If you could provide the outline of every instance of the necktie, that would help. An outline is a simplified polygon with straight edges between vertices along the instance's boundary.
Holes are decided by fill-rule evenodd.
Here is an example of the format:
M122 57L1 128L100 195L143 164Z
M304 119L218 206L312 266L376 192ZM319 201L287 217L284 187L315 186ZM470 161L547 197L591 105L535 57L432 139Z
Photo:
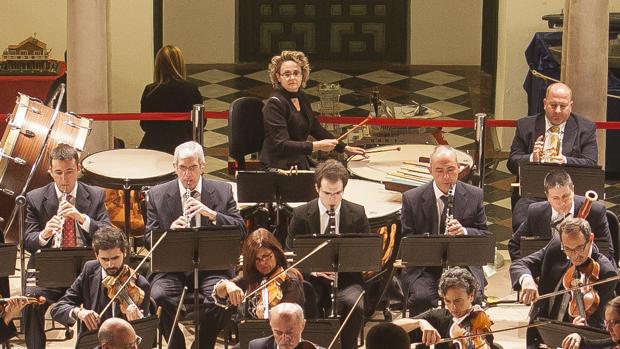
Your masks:
M548 131L552 133L559 133L560 129L560 127L558 126L551 126Z
M62 247L76 247L76 241L75 220L70 217L65 217L63 228L63 236ZM66 201L71 202L72 197L70 194L66 196Z
M328 209L327 213L329 217L328 219L328 223L323 233L325 235L335 235L336 231L335 212L333 209Z
M448 198L446 195L442 195L440 198L443 203L443 208L440 219L440 222L438 234L444 234L446 227L446 219L448 203Z

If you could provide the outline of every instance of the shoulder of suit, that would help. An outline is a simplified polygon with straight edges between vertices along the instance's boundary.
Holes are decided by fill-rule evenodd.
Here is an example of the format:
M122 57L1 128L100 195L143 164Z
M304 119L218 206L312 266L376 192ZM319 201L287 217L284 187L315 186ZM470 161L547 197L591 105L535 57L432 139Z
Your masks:
M531 203L528 207L528 214L529 212L538 211L544 209L545 209L550 206L549 202L545 200L546 201L542 201Z
M573 113L572 112L570 116L574 118L577 123L582 125L595 126L595 123L591 120L589 119Z
M466 190L467 191L475 193L481 195L483 194L483 190L480 188L476 186L463 182L459 182Z
M102 188L97 186L93 186L80 181L78 182L78 186L81 186L86 190L92 193L99 193L103 194L105 191L106 190Z
M27 193L26 196L28 198L39 196L43 196L44 193L49 190L49 188L54 186L54 182L53 182L46 184L46 185L32 190Z
M343 204L347 205L353 209L355 209L363 211L365 210L363 205L359 204L343 199L342 202Z
M150 194L151 193L157 193L168 190L171 188L175 188L173 187L178 185L177 179L174 179L167 182L161 183L154 186L149 189Z
M230 188L232 187L230 183L224 181L218 180L207 179L203 178L203 182L208 186L219 188Z
M315 198L301 205L294 208L293 211L296 212L300 213L301 212L305 212L314 205L318 205L318 198Z
M425 191L426 191L430 186L432 190L432 181L430 182L425 184L421 186L411 189L408 190L403 193L404 196L411 197L419 195Z
M98 260L94 259L96 260L91 260L86 262L84 265L83 270L86 271L92 271L93 269L97 269L100 265Z

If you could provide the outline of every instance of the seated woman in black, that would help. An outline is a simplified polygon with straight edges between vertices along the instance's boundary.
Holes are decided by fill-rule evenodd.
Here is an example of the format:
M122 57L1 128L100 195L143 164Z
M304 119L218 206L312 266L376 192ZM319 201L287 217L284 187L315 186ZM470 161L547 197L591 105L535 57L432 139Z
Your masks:
M145 87L141 100L141 112L190 112L195 104L203 104L203 99L197 87L186 80L186 68L181 50L177 46L168 45L161 48L156 55L154 70L154 82ZM145 134L138 148L157 150L173 154L176 146L192 139L192 121L154 120L141 120L140 125Z
M320 125L311 108L310 101L303 90L308 80L310 69L308 60L304 53L299 51L282 51L280 55L273 57L269 65L269 76L275 90L263 108L263 112L265 137L260 155L260 161L264 167L269 168L287 169L295 165L301 170L306 170L310 168L309 156L314 151L332 151L345 152L349 155L360 154L366 154L363 148L346 146L343 142L338 142L332 134ZM309 134L317 141L307 141Z
M264 228L259 228L250 234L245 240L242 248L243 262L243 274L230 280L221 280L214 288L213 297L218 305L225 306L229 304L236 306L241 304L245 294L249 294L264 283L274 277L287 268L287 262L283 249L274 235ZM282 302L291 303L296 303L304 307L303 277L297 269L293 268L277 280L278 286L266 287L254 294L245 301L245 305L241 310L241 314L244 319L262 319L267 318L269 309Z
M611 348L616 349L620 348L620 296L617 296L608 303L605 308L604 321L605 326L609 333L610 338L600 340L590 339L581 335L578 333L573 333L569 335L562 341L562 349L593 348Z

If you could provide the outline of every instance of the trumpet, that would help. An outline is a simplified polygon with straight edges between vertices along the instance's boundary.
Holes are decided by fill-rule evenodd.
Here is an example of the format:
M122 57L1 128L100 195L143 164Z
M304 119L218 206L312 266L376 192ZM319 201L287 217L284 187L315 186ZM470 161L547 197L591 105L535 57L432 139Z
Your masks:
M449 228L449 224L450 222L453 218L454 202L455 184L451 184L450 188L449 188L447 196L446 213L445 224L444 235L448 235Z
M54 231L52 246L54 248L60 248L62 247L63 235L63 229L65 220L65 216L59 216L61 228ZM57 215L59 215L61 209L60 208L62 204L62 203L66 201L66 196L67 196L66 192L62 192L62 193L59 199L58 209L57 211Z

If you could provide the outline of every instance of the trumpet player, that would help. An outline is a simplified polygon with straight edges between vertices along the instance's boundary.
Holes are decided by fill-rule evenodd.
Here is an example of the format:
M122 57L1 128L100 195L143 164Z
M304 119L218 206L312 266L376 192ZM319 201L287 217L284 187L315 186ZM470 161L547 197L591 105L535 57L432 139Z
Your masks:
M430 156L430 170L433 180L429 183L403 193L401 216L402 236L413 235L433 234L464 235L480 235L489 234L487 227L487 220L483 204L483 194L481 189L459 181L459 166L456 151L449 146L441 145L436 147ZM438 282L442 271L440 267L406 267L402 274L402 286L408 290L408 308L411 315L416 315L437 306L440 298L438 292ZM483 298L483 291L486 281L481 267L468 267L481 286L476 295L476 302L480 303ZM450 200L452 203L451 213L447 213ZM448 197L453 187L453 196Z
M512 143L507 165L510 172L518 176L519 164L529 162L538 162L542 161L561 164L563 163L586 166L593 166L597 164L598 154L596 136L596 125L591 121L572 113L572 91L568 86L562 83L554 83L547 88L546 95L543 101L544 109L541 113L518 120L515 135ZM516 192L513 196L513 231L517 229L525 218L529 204L536 201L530 198L518 200Z
M111 224L108 215L105 205L105 194L102 189L84 184L78 181L78 177L81 171L78 152L71 146L64 144L60 144L51 151L49 161L49 173L54 181L42 187L31 191L26 195L27 209L25 221L26 231L24 241L25 248L31 255L28 265L29 269L34 267L35 252L40 249L52 247L55 234L61 234L61 247L91 246L92 235L99 227ZM43 296L48 300L46 304L26 307L24 314L26 333L26 341L28 348L45 348L44 315L49 304L56 302L65 292L65 288L46 288L28 287L26 291L31 296ZM64 200L58 199L64 196Z

